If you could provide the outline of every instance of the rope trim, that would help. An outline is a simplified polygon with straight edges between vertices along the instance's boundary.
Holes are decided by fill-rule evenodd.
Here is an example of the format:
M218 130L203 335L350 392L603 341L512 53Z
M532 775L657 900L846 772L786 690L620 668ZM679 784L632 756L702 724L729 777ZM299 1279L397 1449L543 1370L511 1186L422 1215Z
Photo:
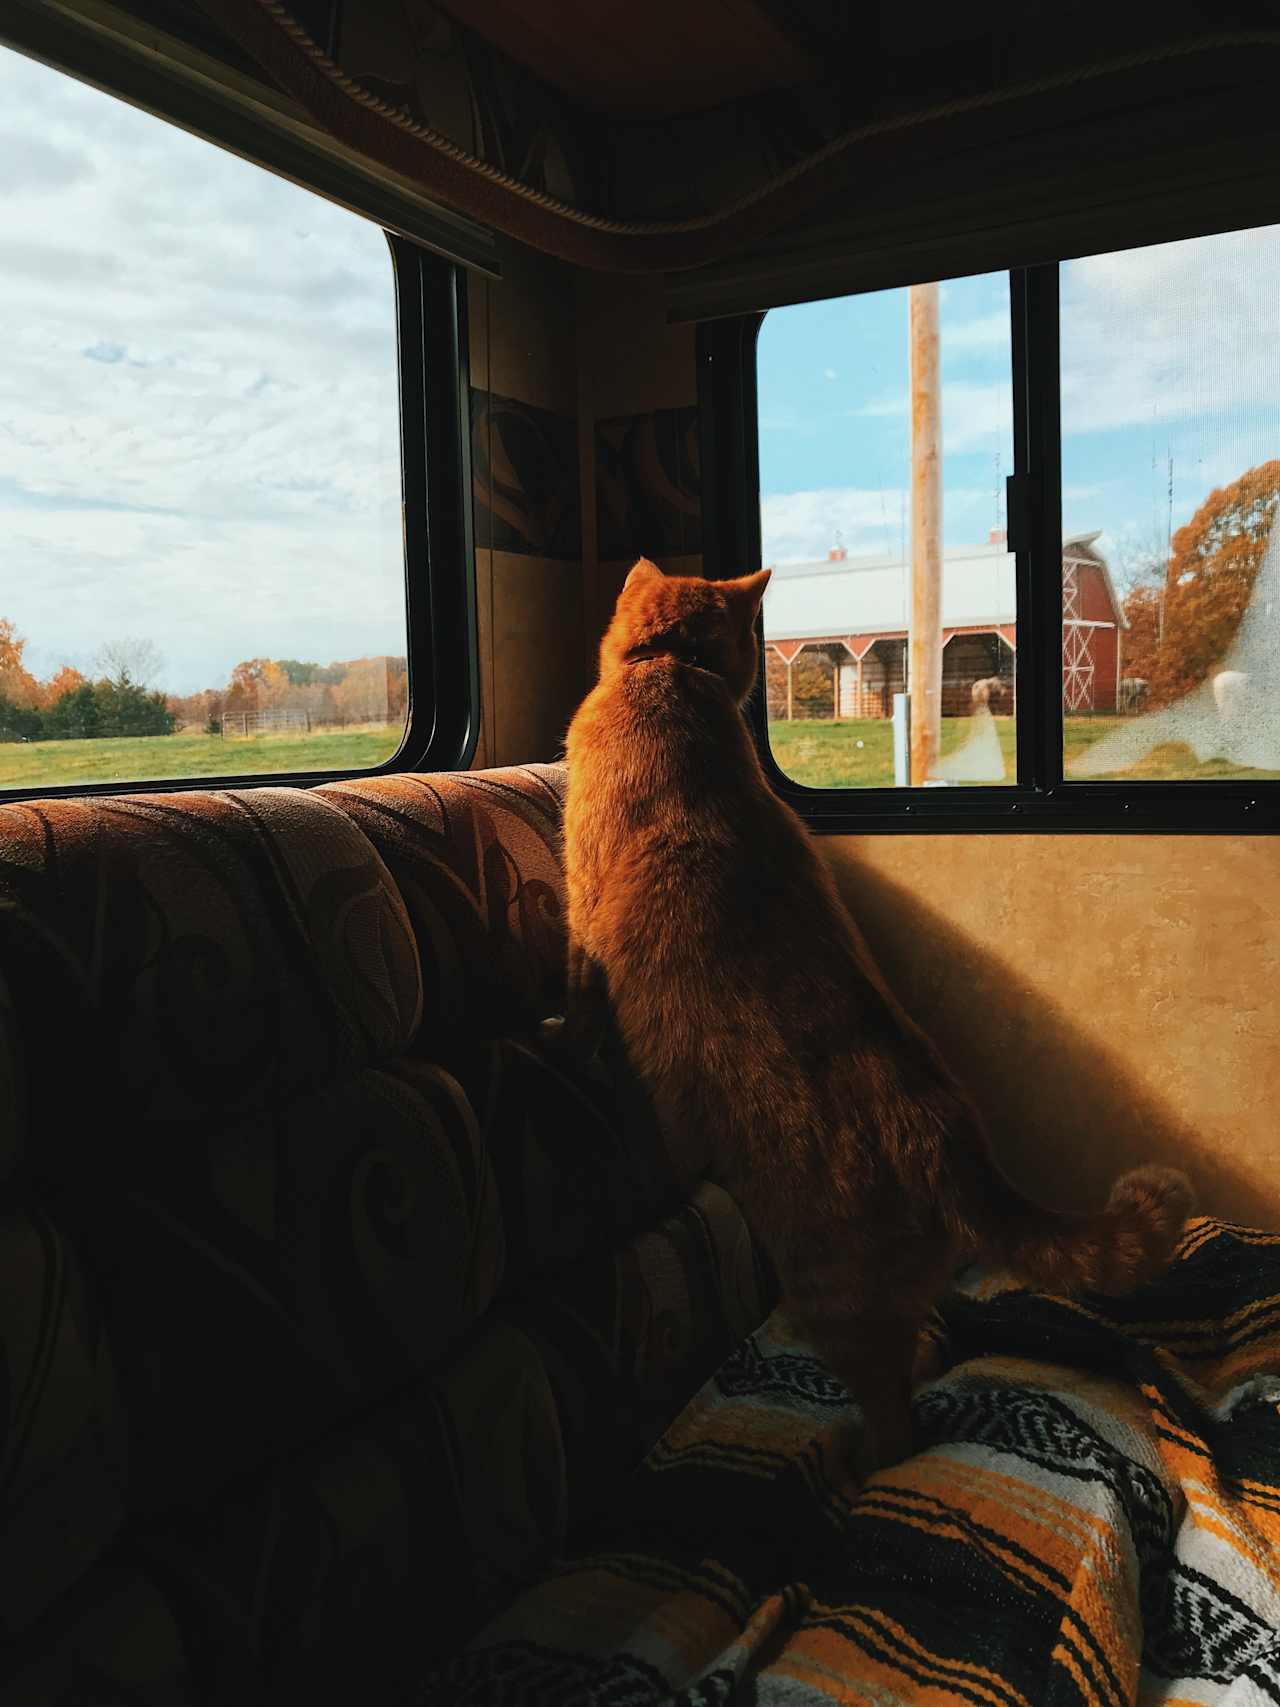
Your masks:
M1150 51L1136 52L1050 74L984 94L962 97L916 112L872 122L842 132L818 150L731 201L719 210L677 221L622 221L588 212L521 181L504 170L462 148L443 133L371 93L330 58L279 0L254 0L257 5L331 83L348 98L476 176L564 220L601 233L632 237L662 237L710 230L754 206L859 142L1058 90L1121 73L1221 49L1280 47L1280 28L1203 34Z

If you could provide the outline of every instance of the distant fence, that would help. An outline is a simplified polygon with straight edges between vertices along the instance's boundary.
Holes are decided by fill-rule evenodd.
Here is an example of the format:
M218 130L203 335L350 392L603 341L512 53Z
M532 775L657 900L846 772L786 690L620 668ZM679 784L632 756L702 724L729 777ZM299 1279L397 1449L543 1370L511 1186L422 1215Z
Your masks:
M290 731L309 732L313 726L310 714L307 710L292 708L268 708L224 713L221 720L221 732L224 737L231 736L247 737L258 734Z
M218 721L220 726L217 732L225 738L249 738L257 735L284 733L304 734L327 731L403 725L404 713L344 716L332 713L316 713L294 708L269 708L257 710L224 712Z

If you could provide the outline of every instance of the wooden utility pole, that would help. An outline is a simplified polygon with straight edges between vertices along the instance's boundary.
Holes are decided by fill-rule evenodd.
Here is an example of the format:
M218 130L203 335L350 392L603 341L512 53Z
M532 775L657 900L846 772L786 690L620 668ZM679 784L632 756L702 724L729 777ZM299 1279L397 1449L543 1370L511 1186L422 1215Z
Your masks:
M911 783L918 787L930 777L939 753L942 662L942 481L938 287L936 283L914 286L909 289L909 320L912 496L911 501L912 596L909 656Z

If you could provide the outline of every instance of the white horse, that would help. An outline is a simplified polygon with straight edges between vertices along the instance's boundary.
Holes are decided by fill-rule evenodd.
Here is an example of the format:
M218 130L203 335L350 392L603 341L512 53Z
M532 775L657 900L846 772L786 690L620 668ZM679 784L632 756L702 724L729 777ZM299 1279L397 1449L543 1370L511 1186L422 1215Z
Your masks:
M1234 721L1242 716L1248 696L1249 674L1236 670L1223 670L1214 675L1212 685L1213 696L1220 715L1227 721Z

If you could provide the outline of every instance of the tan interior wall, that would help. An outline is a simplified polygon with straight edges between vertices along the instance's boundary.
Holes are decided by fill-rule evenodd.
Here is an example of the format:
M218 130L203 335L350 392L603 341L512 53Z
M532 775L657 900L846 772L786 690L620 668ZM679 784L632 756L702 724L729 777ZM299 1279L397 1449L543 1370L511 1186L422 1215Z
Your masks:
M1014 1179L1047 1200L1082 1205L1097 1201L1120 1166L1155 1159L1183 1165L1211 1212L1256 1223L1280 1225L1280 848L1268 837L954 836L825 837L822 842L848 904L890 980L913 1015L934 1035L989 1117L997 1152ZM600 551L602 526L617 539L618 505L631 501L598 465L620 436L611 424L689 408L695 403L694 332L667 326L653 286L643 282L579 275L571 308L566 298L551 304L550 339L537 358L507 332L501 382L576 409L583 499L582 574L575 589L561 566L547 574L526 560L492 576L485 622L494 639L502 758L541 757L594 671L593 651L631 557L646 548L642 528L656 529L660 545L698 542L698 551L651 550L670 572L697 572L701 536L682 531L679 493L664 508L645 485L664 487L651 444L639 442L628 477L634 487L636 537L624 552ZM576 676L565 643L543 649L563 599L582 645ZM573 339L577 390L571 399L548 361ZM537 291L516 280L492 289L491 303L513 287L531 304Z
M670 573L697 573L702 560L696 465L664 466L659 451L670 451L673 435L696 416L695 332L691 325L668 326L660 290L652 281L580 273L577 296L584 493L595 492L597 500L584 524L584 568L590 672L594 679L594 652L626 573L638 555L649 554Z
M1280 1225L1280 851L1273 837L936 835L822 838L846 900L894 989L972 1089L988 1117L996 1150L1012 1177L1046 1201L1080 1206L1097 1201L1120 1166L1158 1159L1187 1167L1209 1212L1255 1224Z
M503 257L504 276L499 282L471 276L468 301L472 406L472 452L481 714L481 737L473 763L478 767L548 759L557 755L568 720L586 688L578 428L578 380L572 270L525 251L513 249Z

